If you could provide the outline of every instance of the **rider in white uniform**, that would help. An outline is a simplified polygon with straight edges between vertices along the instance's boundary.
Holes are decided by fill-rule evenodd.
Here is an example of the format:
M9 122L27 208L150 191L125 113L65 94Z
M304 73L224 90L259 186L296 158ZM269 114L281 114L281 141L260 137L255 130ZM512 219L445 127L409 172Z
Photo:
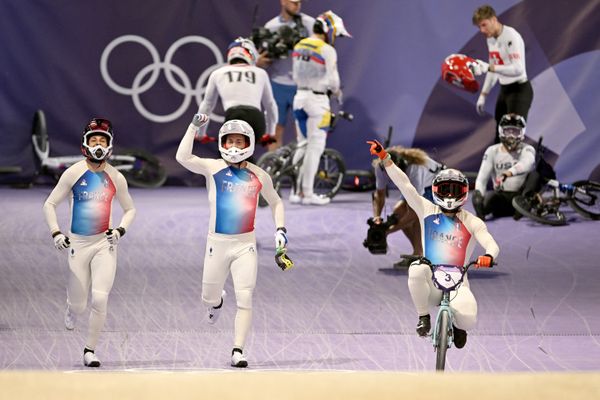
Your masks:
M487 4L476 9L473 15L472 21L486 38L489 54L489 63L479 60L472 65L472 71L476 76L487 73L481 92L476 104L476 111L483 116L486 98L495 84L499 81L500 85L500 93L497 99L495 109L496 130L495 143L499 143L498 129L501 117L509 113L515 113L527 120L529 111L533 98L533 90L531 84L528 80L526 69L525 46L523 39L516 29L500 23L493 8Z
M339 36L350 36L344 26L342 19L331 11L327 11L318 17L313 28L313 33L310 37L303 39L295 46L292 54L293 60L293 77L298 87L293 106L297 130L297 140L299 145L306 144L304 150L297 151L293 161L297 163L304 154L304 158L300 171L300 182L301 193L291 193L290 202L295 203L323 205L329 203L330 198L317 196L313 192L314 178L318 168L320 158L325 148L331 115L328 91L341 100L340 80L337 65L337 53L333 46L335 38Z
M203 99L199 107L198 114L211 114L220 96L225 112L225 120L242 119L251 125L255 134L255 139L257 143L263 134L267 133L274 136L275 125L278 117L278 112L267 72L255 65L258 54L252 41L242 38L238 38L229 45L227 56L228 65L219 68L210 74ZM198 132L199 140L206 135L207 125L203 125ZM262 109L266 110L266 120Z
M410 182L406 174L393 163L389 155L377 141L370 141L372 154L377 155L384 163L385 168L391 179L399 188L409 205L420 219L424 257L433 264L467 265L477 242L483 247L486 254L478 257L478 266L490 267L500 251L498 246L488 231L483 221L461 207L468 198L468 181L461 172L453 169L445 169L439 172L432 183L432 191L435 204L421 196ZM431 327L429 308L440 304L442 292L433 285L431 268L427 263L416 260L409 268L408 287L419 317L417 332L420 336L427 336ZM476 324L477 304L469 285L468 276L465 275L464 282L456 292L451 293L451 305L455 319L454 340L456 348L462 348L466 343L468 330Z
M205 254L202 284L202 299L208 309L208 322L213 325L218 318L225 294L223 288L227 277L231 272L236 297L237 309L235 320L235 336L231 361L231 365L237 367L246 367L247 363L243 351L252 318L252 298L257 276L257 251L254 224L259 193L264 197L271 207L277 229L275 236L277 248L285 248L287 243L286 231L284 225L284 211L283 204L274 188L270 177L265 171L246 160L254 152L254 134L249 124L240 120L225 121L219 132L219 148L222 159L200 158L192 154L194 137L198 129L209 120L207 116L196 114L180 143L176 156L177 161L190 171L206 176L210 212L209 229Z
M85 127L82 143L82 151L86 158L66 170L44 204L43 210L57 249L69 249L68 263L70 271L67 290L67 308L65 314L65 325L68 330L74 329L75 314L83 313L87 305L88 295L91 286L91 310L86 344L84 350L84 365L90 367L100 367L100 362L94 352L101 331L106 319L108 297L112 287L116 271L118 240L124 235L135 215L135 209L127 187L127 182L122 174L106 162L112 151L112 127L108 120L95 118ZM71 210L71 222L70 233L68 237L61 232L57 219L56 206L68 197ZM112 213L112 202L115 195L124 211L121 221L113 230Z
M533 146L523 142L525 135L526 123L524 118L516 114L507 114L501 118L499 129L499 135L501 143L489 146L485 151L477 177L473 197L473 204L478 217L484 219L487 214L493 213L494 217L508 216L513 215L516 219L520 218L520 214L516 212L512 205L512 199L520 193L525 184L527 175L535 169L536 152ZM493 178L493 191L487 192L487 184L490 178Z

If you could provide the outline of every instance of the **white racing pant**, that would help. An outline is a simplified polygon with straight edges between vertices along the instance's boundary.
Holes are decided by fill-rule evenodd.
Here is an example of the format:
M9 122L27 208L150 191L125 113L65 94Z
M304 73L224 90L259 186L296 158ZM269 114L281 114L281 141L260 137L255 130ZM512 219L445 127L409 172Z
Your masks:
M442 291L436 288L432 281L432 272L430 266L426 264L411 264L408 273L408 285L412 300L419 316L429 314L430 307L439 305L442 297ZM450 305L455 321L455 326L464 330L469 330L475 326L477 317L477 303L475 298L469 287L468 277L466 275L461 286L455 291L450 292ZM432 324L434 324L433 317L432 318Z
M252 297L257 278L257 264L256 241L254 232L235 235L226 235L209 233L207 239L202 282L202 300L208 306L214 307L220 305L222 292L227 277L231 272L237 306L237 311L235 319L235 333L234 346L243 349L251 324L252 316Z
M319 95L307 90L299 90L294 98L293 106L297 131L297 139L299 146L306 141L306 146L300 149L296 153L293 162L297 163L304 154L304 159L299 172L300 184L298 185L302 190L305 197L312 197L315 175L318 169L320 159L326 145L327 133L330 126L331 119L329 98L325 95Z
M82 236L74 234L70 234L70 244L68 260L70 271L67 290L67 303L72 312L79 314L83 313L87 305L88 294L91 286L91 311L89 319L88 333L86 347L92 350L96 347L100 333L103 328L106 318L108 297L113 285L116 271L117 255L117 246L110 245L105 234L101 233L93 236Z

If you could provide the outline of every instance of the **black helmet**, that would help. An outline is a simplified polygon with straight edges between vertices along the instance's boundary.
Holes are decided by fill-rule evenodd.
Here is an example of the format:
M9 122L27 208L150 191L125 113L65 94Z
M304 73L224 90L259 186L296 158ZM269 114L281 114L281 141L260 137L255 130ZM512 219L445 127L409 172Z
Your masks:
M514 113L504 114L500 120L498 130L500 140L509 151L513 150L524 140L526 128L526 121L522 116Z
M85 157L94 162L101 162L106 160L112 154L113 136L112 124L109 120L102 118L92 118L86 125L83 130L81 149ZM103 136L107 139L108 147L99 146L89 147L89 137L97 135Z

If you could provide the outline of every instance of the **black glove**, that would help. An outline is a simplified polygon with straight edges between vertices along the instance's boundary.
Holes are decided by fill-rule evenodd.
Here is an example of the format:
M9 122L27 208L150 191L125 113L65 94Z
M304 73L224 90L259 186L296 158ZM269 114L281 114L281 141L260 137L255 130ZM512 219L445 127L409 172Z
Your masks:
M475 190L473 193L472 199L472 203L476 213L477 217L478 217L483 220L485 219L484 207L483 202L484 204L484 198L482 194L479 190Z

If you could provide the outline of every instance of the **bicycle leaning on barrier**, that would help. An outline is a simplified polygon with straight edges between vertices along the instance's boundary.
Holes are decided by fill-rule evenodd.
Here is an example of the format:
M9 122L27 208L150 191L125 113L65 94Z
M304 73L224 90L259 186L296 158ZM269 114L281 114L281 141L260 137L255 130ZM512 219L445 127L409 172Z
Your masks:
M128 151L121 155L112 154L108 160L110 164L122 173L125 177L129 185L136 187L147 188L152 188L162 186L165 182L167 178L166 170L156 157L143 151L136 150ZM32 130L32 139L36 169L36 176L45 175L50 176L57 182L61 175L67 168L85 158L83 155L66 156L58 157L49 157L50 146L45 115L42 110L37 110L34 115Z

